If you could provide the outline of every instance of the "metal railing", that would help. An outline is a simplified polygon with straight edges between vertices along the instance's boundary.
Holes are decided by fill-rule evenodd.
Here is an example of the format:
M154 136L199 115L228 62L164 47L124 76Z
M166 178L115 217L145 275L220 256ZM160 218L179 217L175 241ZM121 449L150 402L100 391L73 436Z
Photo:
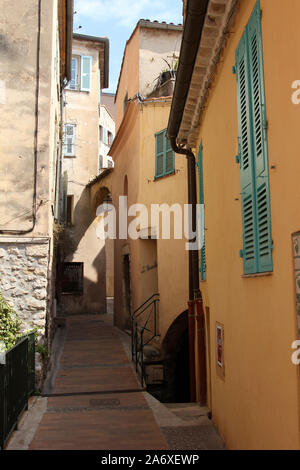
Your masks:
M16 429L18 421L21 415L28 407L28 397L34 393L35 383L35 340L34 333L19 339L18 343L5 353L5 364L0 364L0 447L2 450L12 432Z
M136 371L140 376L142 388L144 386L145 382L144 347L151 343L155 338L159 336L157 332L158 314L158 310L159 294L157 293L151 296L132 313L131 318L131 340L132 360L135 364Z

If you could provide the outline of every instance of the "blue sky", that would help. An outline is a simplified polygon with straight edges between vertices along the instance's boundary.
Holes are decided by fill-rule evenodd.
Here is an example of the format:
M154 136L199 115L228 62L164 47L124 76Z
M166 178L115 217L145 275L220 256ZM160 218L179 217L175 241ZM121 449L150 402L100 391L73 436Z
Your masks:
M74 4L76 13L74 16L74 32L84 34L103 37L104 36L108 37L110 42L110 64L109 89L104 90L104 92L115 92L117 84L125 45L139 19L146 19L170 22L177 24L182 22L182 0L75 0ZM78 26L83 26L79 30Z

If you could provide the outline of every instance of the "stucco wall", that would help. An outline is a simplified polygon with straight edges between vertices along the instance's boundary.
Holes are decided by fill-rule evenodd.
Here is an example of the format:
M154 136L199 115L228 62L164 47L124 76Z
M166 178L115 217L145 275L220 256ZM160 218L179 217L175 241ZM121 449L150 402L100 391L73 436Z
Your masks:
M86 55L92 57L91 92L66 90L65 123L75 124L75 157L64 157L64 169L68 174L68 195L73 195L74 199L73 218L73 224L66 229L64 252L66 261L84 262L84 291L82 296L72 295L62 296L60 300L60 311L67 313L105 313L106 307L105 244L97 239L96 232L97 223L95 211L90 206L89 192L84 186L98 174L99 138L99 114L98 110L99 94L99 50L104 48L101 44L95 42L73 39L72 54L76 56Z
M50 324L50 319L46 320L51 308L50 294L53 288L47 271L52 269L53 248L52 237L54 216L53 212L56 164L57 154L59 149L60 101L59 53L57 1L42 2L40 40L38 49L38 22L39 18L38 1L26 0L22 2L2 2L1 18L0 57L0 85L1 89L0 108L0 221L1 265L0 287L6 297L22 317L24 330L35 326L39 328L40 335L44 334L46 321ZM36 208L36 222L33 224L33 204ZM34 182L36 178L36 199L34 200ZM32 254L34 249L43 254ZM34 137L37 130L36 145ZM4 233L8 230L16 233Z
M182 32L174 30L166 30L147 28L141 28L140 35L139 68L139 93L145 97L149 95L157 84L157 79L163 70L170 70L168 65L174 66L179 56Z
M207 281L202 283L205 305L210 307L210 330L212 378L212 407L213 417L229 448L299 449L299 370L291 361L291 344L297 337L291 234L299 229L299 169L298 146L300 108L291 103L291 83L299 77L299 32L297 19L300 12L299 2L292 0L283 8L281 0L261 0L263 46L266 100L266 108L269 126L268 131L269 161L270 173L271 214L274 249L274 272L268 276L243 278L243 262L238 253L242 246L242 226L240 192L240 170L233 157L237 154L237 137L238 133L236 81L231 69L235 62L235 52L255 3L251 1L241 3L211 91L199 137L203 139L203 161L206 231ZM224 325L224 335L225 380L217 373L216 360L216 321Z

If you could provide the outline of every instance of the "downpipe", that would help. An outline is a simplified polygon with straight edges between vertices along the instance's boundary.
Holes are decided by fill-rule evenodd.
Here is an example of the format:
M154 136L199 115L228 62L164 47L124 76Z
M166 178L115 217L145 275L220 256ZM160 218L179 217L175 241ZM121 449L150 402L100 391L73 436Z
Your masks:
M198 362L200 402L202 404L206 404L206 361L205 338L205 322L202 297L199 280L199 256L198 247L194 250L189 250L189 290L188 313L189 351L190 381L190 402L196 402L196 354L195 345L197 332L197 342ZM175 153L185 155L187 159L188 189L188 203L192 206L191 223L189 223L190 228L189 241L191 243L195 242L196 237L193 238L191 232L196 233L197 225L197 200L196 177L196 165L195 156L191 150L178 147L176 142L176 138L170 137L170 143Z

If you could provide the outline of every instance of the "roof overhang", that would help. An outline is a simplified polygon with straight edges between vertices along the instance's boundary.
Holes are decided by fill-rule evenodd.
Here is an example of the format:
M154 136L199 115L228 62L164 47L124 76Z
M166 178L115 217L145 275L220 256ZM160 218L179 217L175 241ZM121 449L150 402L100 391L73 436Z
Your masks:
M168 126L168 137L177 139L177 144L181 146L185 145L189 148L196 148L204 107L215 72L230 29L233 18L240 0L189 0L186 7L183 37L173 101ZM194 57L191 52L195 51Z

